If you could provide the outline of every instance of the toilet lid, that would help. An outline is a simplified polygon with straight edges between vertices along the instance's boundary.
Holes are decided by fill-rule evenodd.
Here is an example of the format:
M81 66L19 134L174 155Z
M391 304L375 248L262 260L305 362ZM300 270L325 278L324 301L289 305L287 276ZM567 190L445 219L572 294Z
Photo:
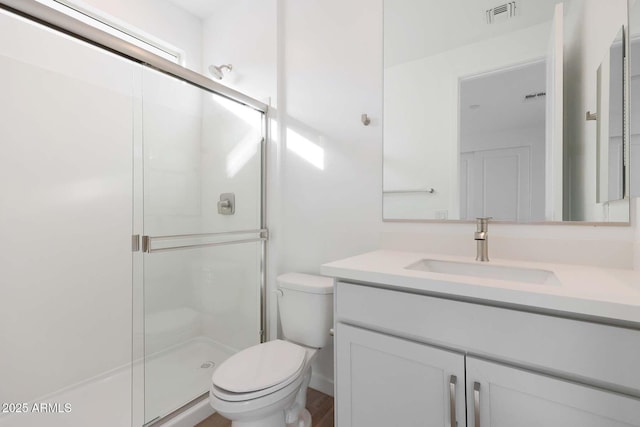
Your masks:
M212 381L216 387L236 393L247 393L272 387L285 381L298 372L304 363L306 351L301 346L282 340L275 340L250 347L237 353L226 360L213 372Z

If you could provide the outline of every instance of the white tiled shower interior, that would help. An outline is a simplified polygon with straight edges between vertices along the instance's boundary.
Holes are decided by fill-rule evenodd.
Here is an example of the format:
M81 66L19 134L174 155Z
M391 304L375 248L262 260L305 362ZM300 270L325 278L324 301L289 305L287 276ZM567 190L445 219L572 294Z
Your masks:
M237 34L232 31L216 31L218 16L203 20L204 30L194 21L173 10L161 16L157 15L156 1L141 2L129 10L130 2L91 0L93 4L123 18L130 17L133 24L179 46L199 46L187 58L187 66L203 71L208 63L233 62L237 71L231 85L259 99L272 98L280 125L274 136L271 164L272 180L270 184L270 227L272 232L269 286L273 289L277 272L294 271L317 273L322 263L381 247L408 247L415 250L444 250L464 253L473 250L472 225L446 224L398 224L382 222L382 133L381 129L382 71L382 2L329 0L324 2L299 2L291 0L266 0L252 10L251 17L262 24L243 26L242 38L246 43L236 44ZM497 256L552 258L555 262L594 263L615 267L640 269L640 215L637 201L631 227L551 226L496 226L491 230ZM287 128L307 137L324 152L324 169L319 169L286 148ZM125 420L131 374L125 374L126 380L102 401L99 390L87 388L81 393L100 406L100 414L107 407L118 407ZM123 361L130 350L130 325L124 313L110 322L115 338L111 346L121 346ZM315 368L316 383L326 390L330 390L333 373L331 349L325 349ZM58 371L59 384L38 393L42 395L67 385L64 369L74 370L88 360L73 361L68 359L82 354L69 347L66 363L51 362ZM121 295L111 291L109 296L117 300L112 310L104 301L94 307L93 316L109 318L115 310L130 310L130 300L123 289ZM250 0L239 0L219 18L241 25L251 4ZM83 378L89 378L124 364L119 358L111 358L110 363L83 370ZM363 112L373 118L370 127L363 127L359 120ZM276 306L270 306L270 324L277 325ZM217 37L205 37L204 46L199 47L200 33ZM276 328L271 328L271 338L275 337ZM197 59L201 50L204 61ZM115 4L121 8L109 11Z
M12 46L9 52L1 52L6 71L16 67L14 83L23 79L41 82L43 90L69 86L65 103L73 110L75 97L107 82L100 119L107 119L109 107L114 112L131 111L125 122L113 129L102 129L98 123L83 123L76 139L66 126L59 134L69 144L81 143L76 152L101 150L95 164L85 161L88 182L72 191L69 208L82 215L94 191L102 189L105 199L91 218L97 228L94 236L106 250L87 249L85 236L58 239L58 243L77 249L78 276L61 283L55 268L41 269L44 275L27 288L16 287L15 298L30 298L35 304L19 306L20 312L3 308L4 314L19 316L24 327L6 338L17 345L2 353L12 369L3 373L2 401L47 402L71 403L73 414L0 417L0 425L55 425L126 425L125 420L131 420L132 378L144 378L148 414L164 415L208 390L211 368L234 352L258 341L259 244L188 253L159 254L147 262L145 294L145 341L136 329L133 343L145 343L148 362L144 367L138 362L131 368L132 349L137 358L143 354L132 346L130 254L123 253L120 260L110 251L119 245L115 242L131 230L131 161L131 148L113 141L130 141L132 134L154 142L145 147L147 202L145 230L152 235L259 228L259 147L261 128L260 113L253 111L247 113L228 101L221 101L153 71L140 71L138 67L117 58L118 67L103 62L96 48L73 46L42 39L51 30L19 30L7 22L2 28L27 44L57 51L58 56L49 56L43 51ZM60 173L60 168L78 172L75 158L53 166L44 157L30 189L52 182L37 178L50 172L60 183L61 195L75 178ZM242 206L234 217L221 217L215 213L218 194L235 191ZM130 97L139 72L146 87L144 129L136 129L137 101ZM66 123L61 115L77 116L61 106L56 112L32 111L51 122ZM64 220L70 213L63 211L43 225L57 227L62 234ZM90 179L101 180L103 168L119 178L93 187ZM21 200L20 186L16 186L15 206L35 207ZM32 94L24 87L13 83L15 97ZM119 265L117 269L92 264L106 259ZM134 381L134 396L141 393L142 383ZM52 292L51 305L39 302ZM13 213L29 218L28 212L16 209ZM142 317L142 306L136 306L134 316ZM32 340L18 340L21 333L28 333ZM35 142L49 137L45 134L31 137ZM86 68L70 58L86 60ZM86 128L98 133L87 139ZM17 58L25 64L14 64L7 58ZM162 91L152 88L159 78ZM91 66L101 66L102 73L95 73ZM117 166L114 170L113 159L121 158ZM57 130L49 124L40 129ZM51 208L48 200L41 211ZM52 267L57 257L49 256ZM82 145L89 138L94 145ZM23 282L15 275L16 286ZM238 301L251 301L243 307ZM192 31L186 22L185 33ZM69 252L56 250L63 256Z
M13 183L4 190L3 202L12 207L0 211L0 225L6 250L2 251L3 291L0 307L3 319L0 331L3 343L0 402L27 402L125 365L131 361L131 254L121 250L122 231L130 235L131 221L131 148L127 142L133 133L132 114L115 113L132 111L131 86L135 69L127 62L105 55L95 48L81 48L62 39L48 36L49 32L23 24L2 12L0 28L17 43L2 43L0 54L3 69L2 92L15 102L0 105L5 118L15 125L2 141L12 146L3 152L1 172L3 182ZM68 118L89 110L94 113L78 126L70 125ZM87 87L100 102L86 101ZM130 395L131 386L120 390L118 395ZM62 90L66 95L62 103L58 95ZM122 412L130 412L130 405L125 405ZM85 68L82 61L92 64L90 69Z
M152 236L182 235L240 230L254 230L260 228L260 146L262 127L261 113L211 94L155 71L143 70L143 77L144 193L144 234ZM200 365L209 361L219 364L229 355L258 342L259 320L260 244L254 243L195 250L174 251L146 256L144 284L145 355L156 360L146 365L144 378L145 422L165 415L207 391L211 371L202 371ZM217 214L217 200L221 193L235 193L236 213L230 217ZM171 375L172 371L186 374L184 379ZM169 358L184 366L170 367ZM167 369L154 369L161 364ZM162 406L172 401L174 406ZM194 338L199 344L193 347Z

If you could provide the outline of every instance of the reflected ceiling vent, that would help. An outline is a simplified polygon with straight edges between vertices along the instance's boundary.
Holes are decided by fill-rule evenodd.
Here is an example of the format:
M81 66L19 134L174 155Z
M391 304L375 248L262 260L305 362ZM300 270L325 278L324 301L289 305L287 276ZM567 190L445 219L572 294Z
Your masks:
M505 21L510 19L516 16L516 2L512 1L504 4L502 4L486 10L486 20L487 24L493 24Z
M546 96L546 92L536 92L538 93L533 93L524 95L524 102L528 102L542 99Z

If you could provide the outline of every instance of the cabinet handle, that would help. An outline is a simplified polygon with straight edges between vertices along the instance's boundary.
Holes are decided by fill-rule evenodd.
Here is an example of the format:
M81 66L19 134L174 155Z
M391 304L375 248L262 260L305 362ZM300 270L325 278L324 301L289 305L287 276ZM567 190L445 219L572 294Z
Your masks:
M450 400L450 427L457 427L456 414L456 388L457 378L455 375L451 375L449 384Z
M475 422L474 427L480 427L480 383L478 382L474 382L474 416Z

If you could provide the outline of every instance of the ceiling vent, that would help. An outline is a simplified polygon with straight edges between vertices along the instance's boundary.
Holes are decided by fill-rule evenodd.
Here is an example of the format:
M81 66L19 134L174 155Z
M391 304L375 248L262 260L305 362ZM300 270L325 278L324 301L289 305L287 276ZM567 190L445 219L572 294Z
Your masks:
M502 4L486 10L486 20L488 24L493 24L505 21L510 19L516 16L516 2L512 1L504 4Z

